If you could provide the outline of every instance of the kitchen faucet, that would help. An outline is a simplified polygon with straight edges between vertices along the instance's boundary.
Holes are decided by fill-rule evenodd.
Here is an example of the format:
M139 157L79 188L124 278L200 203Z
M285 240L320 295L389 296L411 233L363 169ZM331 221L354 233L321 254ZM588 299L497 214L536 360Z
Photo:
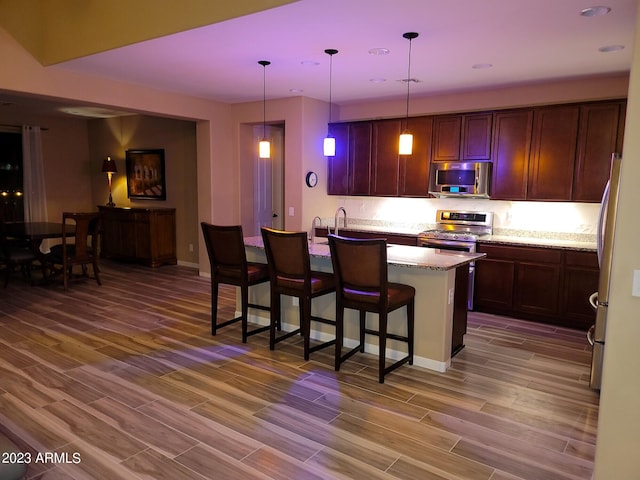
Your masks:
M338 233L338 229L339 217L340 212L343 212L344 216L344 220L343 227L346 228L347 226L347 215L346 211L344 207L339 207L336 211L335 215L334 224L334 233L337 237Z
M319 216L315 216L312 221L310 238L310 242L313 244L315 241L315 235L316 221L317 219L319 223L318 226L321 226L322 221L320 217Z

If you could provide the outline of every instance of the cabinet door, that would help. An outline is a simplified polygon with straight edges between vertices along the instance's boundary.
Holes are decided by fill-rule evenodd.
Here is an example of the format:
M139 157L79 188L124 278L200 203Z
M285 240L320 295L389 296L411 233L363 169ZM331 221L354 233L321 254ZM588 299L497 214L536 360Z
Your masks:
M532 148L529 167L528 188L528 200L546 200L569 201L571 197L576 150L576 142L578 129L579 111L579 106L561 106L536 109L534 113Z
M328 176L327 193L330 195L347 195L349 191L349 124L344 123L342 124L329 124L329 133L335 138L336 146L335 157L326 157Z
M370 191L371 177L370 173L371 159L372 126L370 122L364 122L349 125L349 195L369 195Z
M462 123L462 118L459 114L455 116L438 116L434 118L433 129L433 161L457 161L460 157L460 150Z
M404 156L400 156L399 195L402 196L428 197L430 163L431 143L433 124L433 117L416 117L409 120L410 131L414 134L413 151L412 155Z
M621 102L583 105L580 110L580 126L578 140L577 160L574 183L573 200L580 202L600 202L602 197L605 185L609 177L611 154L617 150L620 114L622 107Z
M595 323L595 314L588 301L589 296L598 290L599 270L596 252L572 252L566 252L565 261L564 283L562 294L562 318L566 320L568 326L586 331L589 327Z
M514 308L516 311L524 313L552 317L557 317L560 310L561 263L554 264L550 263L518 262L516 275L517 287Z
M397 119L377 121L373 123L373 140L372 163L371 167L372 173L372 180L371 195L378 196L397 196L399 189L399 163L400 157L398 151L398 146L399 136L401 132L401 121Z
M487 258L476 261L475 278L474 305L477 309L505 313L511 312L513 308L513 303L515 275L515 262L507 259L500 259Z
M478 114L476 115L464 115L462 121L462 141L460 157L463 161L482 161L491 159L491 143L493 119L493 114Z
M487 257L477 261L475 265L475 281L474 304L478 309L498 313L509 313L513 309L516 263L510 248L497 245L478 244L477 249L478 253L486 253Z
M533 110L517 110L519 111L500 112L495 114L494 125L492 178L491 199L525 200L527 192L527 181L533 117Z

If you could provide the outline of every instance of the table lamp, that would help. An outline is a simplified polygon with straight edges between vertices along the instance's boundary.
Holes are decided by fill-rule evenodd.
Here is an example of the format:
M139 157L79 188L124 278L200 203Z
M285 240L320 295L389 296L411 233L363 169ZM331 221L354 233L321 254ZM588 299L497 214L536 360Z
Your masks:
M105 206L114 207L115 205L112 198L112 175L117 172L116 163L109 156L103 161L102 172L107 173L108 177L109 193L109 198L108 202Z

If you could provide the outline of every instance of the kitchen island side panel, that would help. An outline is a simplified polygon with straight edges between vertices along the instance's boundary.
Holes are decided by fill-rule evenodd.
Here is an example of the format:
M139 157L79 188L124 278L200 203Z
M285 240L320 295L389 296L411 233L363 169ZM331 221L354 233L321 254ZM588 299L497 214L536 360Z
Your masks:
M441 372L446 371L451 362L451 346L453 326L454 302L449 303L449 291L455 291L456 269L443 270L391 264L389 268L389 281L408 284L416 288L415 309L415 326L414 365ZM335 293L312 299L312 315L335 320ZM299 306L293 305L292 297L281 296L283 330L292 330L299 325ZM353 310L345 310L345 346L356 346L359 338L358 321L358 312ZM389 313L389 332L406 335L405 307ZM249 302L269 305L269 283L250 287ZM312 339L330 340L336 336L333 326L312 322ZM406 344L388 338L387 345L387 357L397 359L406 354ZM311 256L311 269L320 271L332 272L331 258ZM247 260L266 263L266 257L262 248L247 247ZM253 309L250 313L250 321L265 325L269 320L269 313ZM365 351L377 355L378 351L377 337L367 335ZM370 313L367 316L367 325L377 329L378 316ZM240 296L238 291L236 298L236 310L240 310Z

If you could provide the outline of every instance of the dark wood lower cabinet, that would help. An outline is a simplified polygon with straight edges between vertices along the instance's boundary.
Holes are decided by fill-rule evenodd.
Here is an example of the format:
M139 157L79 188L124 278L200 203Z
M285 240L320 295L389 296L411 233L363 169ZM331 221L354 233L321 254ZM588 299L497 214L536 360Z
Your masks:
M479 311L504 315L583 330L587 330L595 321L595 314L591 309L588 302L589 295L597 290L599 271L595 252L589 252L547 248L485 244L478 244L478 252L488 253L486 258L476 262L476 278L474 308Z
M177 264L176 247L176 229L175 208L121 208L99 206L102 223L101 252L102 257L138 263L152 267L157 267L164 264Z

